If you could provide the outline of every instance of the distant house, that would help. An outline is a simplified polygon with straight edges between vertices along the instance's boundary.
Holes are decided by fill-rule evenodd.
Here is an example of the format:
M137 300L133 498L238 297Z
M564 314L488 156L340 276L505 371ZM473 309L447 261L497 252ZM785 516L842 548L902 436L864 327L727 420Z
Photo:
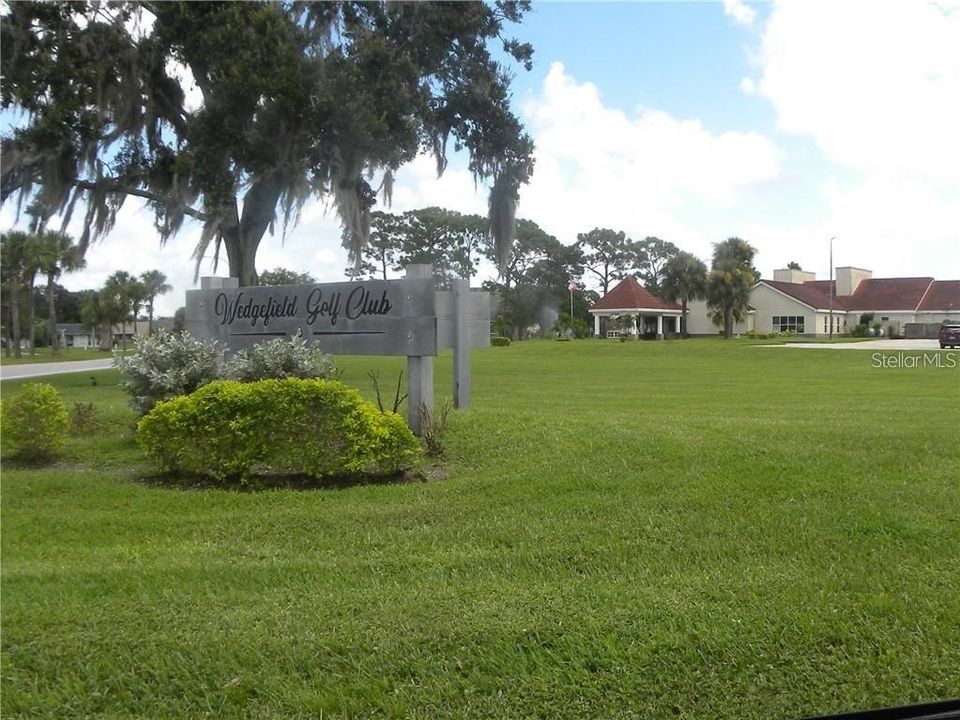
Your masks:
M659 339L663 339L665 333L679 334L682 309L679 304L666 301L654 295L640 285L634 276L627 276L588 310L594 317L594 335L601 337L619 337L621 333L652 335ZM631 322L628 330L623 330L616 321L623 316L635 317L637 322Z
M751 290L752 317L735 328L735 332L755 331L761 333L794 331L799 335L822 336L832 334L849 333L859 322L862 315L869 314L888 331L897 335L904 334L912 326L939 324L947 318L960 320L960 281L938 281L931 277L873 278L871 271L853 267L839 267L834 281L818 281L813 273L786 269L774 271L774 280L760 280ZM710 319L705 303L701 301L690 306L688 325L690 334L716 334L718 329Z
M56 327L60 340L60 347L67 347L84 348L95 347L98 345L96 336L94 331L81 324L58 324Z
M57 331L60 336L60 346L65 347L88 348L98 348L100 344L96 331L83 324L57 324ZM144 336L148 334L150 324L145 320L139 320L135 323L131 322L115 325L111 328L112 342L118 344L124 341L130 342L137 336ZM171 330L174 324L173 318L154 318L154 331L161 328Z

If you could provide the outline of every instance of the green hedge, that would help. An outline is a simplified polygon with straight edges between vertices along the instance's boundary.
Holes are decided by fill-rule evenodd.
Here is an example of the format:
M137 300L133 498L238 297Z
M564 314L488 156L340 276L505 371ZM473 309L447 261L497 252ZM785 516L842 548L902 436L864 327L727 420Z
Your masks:
M491 337L491 345L495 347L508 346L511 344L511 339L507 337Z
M52 458L62 446L66 438L68 429L68 413L64 400L52 385L43 383L30 383L24 385L16 395L3 399L0 415L0 435L3 451L29 461L37 461Z
M213 382L191 394L158 404L138 425L138 441L147 454L162 470L203 474L222 480L238 478L242 480L257 472L297 473L315 477L360 473L391 473L411 466L420 452L420 446L403 419L395 413L384 413L363 399L357 391L335 381L289 378L245 383L230 380Z

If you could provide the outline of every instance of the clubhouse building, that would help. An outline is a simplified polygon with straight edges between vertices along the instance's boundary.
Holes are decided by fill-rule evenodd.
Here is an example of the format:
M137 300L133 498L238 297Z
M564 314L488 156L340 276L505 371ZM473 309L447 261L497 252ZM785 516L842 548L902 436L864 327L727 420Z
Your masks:
M871 271L853 267L839 267L834 281L817 280L813 273L789 269L775 270L773 280L761 280L752 287L748 310L734 328L736 335L749 332L768 333L792 331L799 335L818 336L834 335L849 333L860 321L863 315L872 314L871 324L880 323L886 335L915 337L936 336L935 328L948 319L960 322L960 280L938 281L931 277L873 278ZM680 331L681 306L653 296L629 276L592 307L595 335L601 335L601 318L607 318L605 336L614 336L617 332L609 318L629 314L642 318L640 327L659 338ZM704 300L688 303L687 330L690 335L716 335L719 330L710 317Z

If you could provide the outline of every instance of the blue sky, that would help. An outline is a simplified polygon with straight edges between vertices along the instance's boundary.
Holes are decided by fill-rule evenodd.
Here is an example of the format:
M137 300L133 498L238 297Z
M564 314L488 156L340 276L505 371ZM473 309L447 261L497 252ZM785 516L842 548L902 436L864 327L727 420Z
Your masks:
M513 34L533 44L535 67L530 73L516 65L512 104L537 144L535 176L521 192L520 216L532 219L567 244L597 225L622 230L635 239L655 234L709 261L712 244L737 234L758 248L757 266L766 277L793 259L822 278L828 274L828 240L835 235L834 263L872 269L877 277L914 276L960 279L960 5L959 0L833 0L780 0L770 3L718 2L539 2ZM130 201L111 236L90 250L87 270L64 279L68 288L95 287L113 270L163 269L176 288L160 305L164 313L176 309L193 280L191 253L200 229L188 226L161 251L148 213ZM281 266L309 271L323 281L340 280L346 262L333 213L318 202L306 208L299 226L284 239L265 237L257 258L260 270ZM465 212L485 213L487 188L476 189L463 161L456 158L438 181L432 159L422 157L399 172L392 210L398 212L434 204ZM0 226L11 226L10 202L0 212Z

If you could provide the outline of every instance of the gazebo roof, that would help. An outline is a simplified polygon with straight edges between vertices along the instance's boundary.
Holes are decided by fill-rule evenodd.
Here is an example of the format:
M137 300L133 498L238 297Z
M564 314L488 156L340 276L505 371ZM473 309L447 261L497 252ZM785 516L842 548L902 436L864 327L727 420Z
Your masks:
M590 308L590 312L601 311L638 311L642 310L663 311L680 313L682 309L679 304L666 301L654 295L640 285L633 275L626 277L600 300Z

